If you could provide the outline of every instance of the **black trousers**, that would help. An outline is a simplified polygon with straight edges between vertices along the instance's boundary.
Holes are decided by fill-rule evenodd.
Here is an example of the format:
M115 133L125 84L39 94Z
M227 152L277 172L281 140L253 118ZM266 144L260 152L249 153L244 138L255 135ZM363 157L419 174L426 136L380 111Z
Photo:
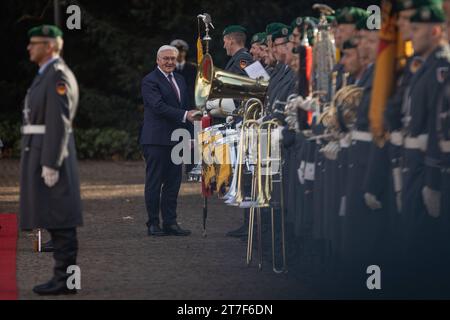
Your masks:
M177 199L181 183L182 175L182 164L178 165L174 164L171 158L171 154L172 146L143 145L143 152L146 163L145 199L148 216L147 226L154 225L159 225L160 221L159 216L161 210L162 221L163 225L170 225L176 223L177 213L176 215Z
M70 228L68 229L49 229L48 231L50 234L52 242L53 242L54 250L53 256L55 261L54 271L54 275L53 279L57 281L64 281L70 276L67 272L67 268L72 265L76 265L76 262L78 250L78 245L76 228Z

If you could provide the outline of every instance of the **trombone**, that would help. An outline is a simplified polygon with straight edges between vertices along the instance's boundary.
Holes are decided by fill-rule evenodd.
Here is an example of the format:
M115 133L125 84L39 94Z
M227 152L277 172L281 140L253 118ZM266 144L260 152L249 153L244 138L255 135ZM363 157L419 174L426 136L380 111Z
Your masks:
M254 203L250 211L249 224L249 233L247 247L247 266L252 262L253 238L253 233L255 221L255 208L256 210L256 215L258 242L258 253L259 259L258 266L261 271L262 267L262 251L261 208L270 208L271 216L272 259L272 268L275 273L282 273L287 272L286 255L285 228L285 216L284 199L282 161L280 143L280 123L276 120L269 120L257 125L257 132L258 152L256 167L253 173L251 199ZM278 266L275 251L275 210L277 207L280 211L281 225L281 242L282 262L281 266ZM279 200L274 197L276 183L279 183ZM275 145L271 142L275 138ZM274 170L276 163L278 168Z

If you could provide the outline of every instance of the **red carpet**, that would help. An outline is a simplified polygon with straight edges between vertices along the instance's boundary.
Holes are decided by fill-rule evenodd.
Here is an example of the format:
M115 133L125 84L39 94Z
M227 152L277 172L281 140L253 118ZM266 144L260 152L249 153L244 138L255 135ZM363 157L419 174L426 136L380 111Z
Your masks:
M0 214L0 300L17 300L16 270L16 253L17 231L17 218L15 214Z

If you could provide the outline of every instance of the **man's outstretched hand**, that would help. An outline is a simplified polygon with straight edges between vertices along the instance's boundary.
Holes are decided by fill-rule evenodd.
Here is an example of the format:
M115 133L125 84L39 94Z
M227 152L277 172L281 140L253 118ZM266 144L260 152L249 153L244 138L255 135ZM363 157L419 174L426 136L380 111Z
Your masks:
M189 110L187 114L187 120L191 122L197 121L201 120L202 116L202 112L198 110Z

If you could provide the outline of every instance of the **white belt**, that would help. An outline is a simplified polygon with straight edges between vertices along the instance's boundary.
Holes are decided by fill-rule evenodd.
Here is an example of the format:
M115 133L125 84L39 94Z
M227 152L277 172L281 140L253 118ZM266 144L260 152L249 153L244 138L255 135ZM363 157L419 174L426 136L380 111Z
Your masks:
M440 148L442 152L446 153L450 153L450 140L443 140L439 142Z
M406 137L404 141L404 145L405 149L418 149L422 151L426 151L428 136L427 134L423 134L416 137Z
M353 131L352 132L351 134L352 140L368 142L371 142L373 138L372 139L372 135L370 132L360 131L355 131L357 130Z
M315 177L315 164L313 163L307 162L305 168L305 180L312 181L314 181Z
M26 125L21 127L21 131L23 135L44 134L45 134L45 129L46 129L45 125Z
M402 146L403 144L404 137L402 133L399 131L395 131L390 134L390 141L392 145L398 146Z

